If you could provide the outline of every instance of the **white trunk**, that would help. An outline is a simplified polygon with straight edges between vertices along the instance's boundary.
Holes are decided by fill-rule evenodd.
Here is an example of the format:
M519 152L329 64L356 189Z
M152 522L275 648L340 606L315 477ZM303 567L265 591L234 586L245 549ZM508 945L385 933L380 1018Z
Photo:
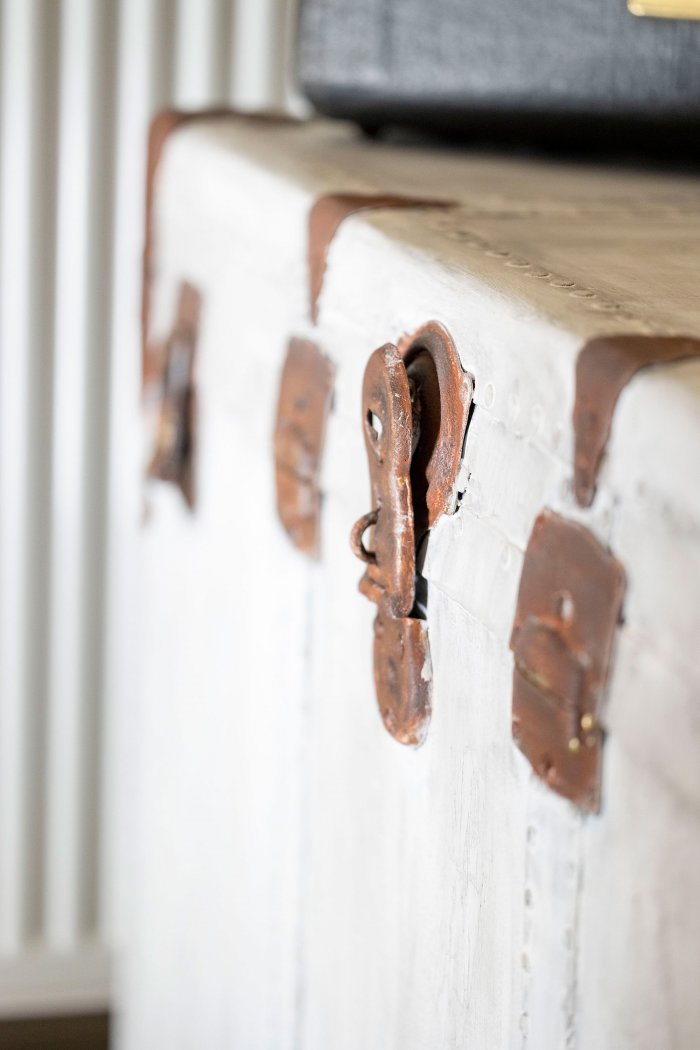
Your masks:
M700 362L650 370L633 381L621 398L594 507L577 511L571 494L574 369L579 347L597 333L698 332L696 282L699 190L692 181L569 169L359 143L339 128L273 129L240 122L182 130L168 144L158 184L154 333L169 331L178 282L190 280L204 297L198 361L197 506L189 514L174 487L152 482L144 531L145 593L137 805L140 850L130 882L140 923L126 953L123 1050L167 1045L335 1050L475 1047L479 1050L696 1047L698 1026L700 799L695 643L700 605ZM467 438L461 507L432 530L425 567L433 672L433 715L427 742L417 751L401 748L383 729L374 698L371 655L373 609L356 590L361 570L347 546L351 524L370 507L360 414L361 379L370 351L431 319L446 325L475 384L476 408ZM541 784L512 742L510 633L525 547L535 518L545 506L583 521L626 565L628 588L606 712L602 813L586 817ZM276 519L271 439L281 363L291 334L315 339L337 365L336 388L323 462L322 560L314 566L293 549ZM346 220L332 244L317 329L308 320L305 222L316 195L333 191L393 192L458 199L458 210L372 212Z

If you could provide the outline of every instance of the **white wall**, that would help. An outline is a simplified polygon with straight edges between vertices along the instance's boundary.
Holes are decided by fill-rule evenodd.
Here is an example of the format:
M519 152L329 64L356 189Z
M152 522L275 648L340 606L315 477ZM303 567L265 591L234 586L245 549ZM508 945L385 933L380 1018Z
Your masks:
M128 756L119 744L128 738L131 699L134 694L133 623L138 600L138 570L133 555L140 514L139 311L146 133L151 113L167 104L190 108L226 102L242 108L295 107L289 62L295 23L293 0L0 0L0 1015L101 1005L108 1000L109 945L118 935L117 872L129 836L118 801L128 786Z

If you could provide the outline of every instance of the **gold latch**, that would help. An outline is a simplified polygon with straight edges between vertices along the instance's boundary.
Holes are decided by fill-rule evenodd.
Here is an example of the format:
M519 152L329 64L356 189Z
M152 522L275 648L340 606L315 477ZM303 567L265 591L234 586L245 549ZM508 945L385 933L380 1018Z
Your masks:
M628 0L628 9L634 16L689 20L700 19L700 0Z

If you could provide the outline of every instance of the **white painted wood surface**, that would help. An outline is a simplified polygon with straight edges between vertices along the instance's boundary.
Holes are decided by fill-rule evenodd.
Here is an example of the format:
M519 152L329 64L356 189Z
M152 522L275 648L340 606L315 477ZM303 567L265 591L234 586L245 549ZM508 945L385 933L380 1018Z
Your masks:
M155 1045L366 1050L445 1049L695 1050L700 1022L700 908L696 902L700 859L699 686L694 650L700 619L700 361L649 371L634 379L621 399L595 505L587 512L575 510L571 493L574 362L582 342L598 333L700 331L697 281L700 188L696 180L570 168L362 143L340 126L269 130L239 122L188 128L169 141L158 185L155 333L168 330L178 281L192 280L205 297L197 375L200 404L197 508L189 515L173 488L151 483L143 539L142 677L133 742L138 849L130 875L137 922L123 962L120 1047L133 1050ZM372 349L433 318L446 325L475 384L476 407L466 446L460 509L431 533L426 565L435 710L426 744L417 751L401 748L384 732L374 698L371 664L372 608L356 591L361 569L347 546L351 523L368 508L368 480L358 412L363 368ZM602 814L585 818L539 783L512 742L510 632L524 549L534 520L545 505L585 521L628 568L628 591L607 707ZM312 566L292 549L275 518L271 440L278 379L288 335L312 335L337 364L337 387L324 455L323 560ZM332 245L317 330L309 325L305 260L307 213L317 193L342 190L416 192L458 199L455 212L372 212L347 220Z

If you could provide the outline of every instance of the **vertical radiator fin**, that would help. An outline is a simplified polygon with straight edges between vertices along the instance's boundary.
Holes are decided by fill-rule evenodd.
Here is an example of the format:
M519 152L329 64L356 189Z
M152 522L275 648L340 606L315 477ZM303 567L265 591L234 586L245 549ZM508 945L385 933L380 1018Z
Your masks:
M119 896L119 864L128 864L129 778L138 713L132 708L138 575L134 558L140 513L139 372L139 294L146 136L150 116L163 105L195 108L227 103L240 107L300 107L285 73L294 29L294 2L286 0L0 0L0 394L0 1014L101 1007L108 1003L108 956L129 907Z
M30 623L28 534L30 478L30 433L33 401L30 320L33 303L31 273L33 261L32 200L36 180L35 167L37 132L35 116L37 68L37 5L31 1L2 6L1 117L0 224L3 232L0 242L0 866L0 950L5 953L19 950L28 931L28 904L25 887L28 865L25 832L30 816L28 808L30 714L27 688L29 647L28 628Z

